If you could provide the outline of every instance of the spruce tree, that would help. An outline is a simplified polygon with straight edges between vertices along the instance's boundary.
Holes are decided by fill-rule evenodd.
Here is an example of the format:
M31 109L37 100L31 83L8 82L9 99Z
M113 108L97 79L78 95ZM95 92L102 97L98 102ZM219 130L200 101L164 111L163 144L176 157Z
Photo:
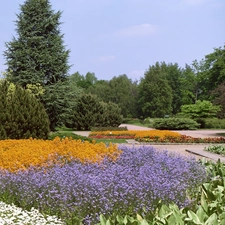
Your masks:
M60 32L60 27L59 29L61 12L54 12L50 4L49 0L28 0L22 5L20 5L21 12L17 15L16 26L17 37L13 37L11 42L6 43L7 50L4 53L6 60L8 75L7 79L12 82L20 85L25 88L27 84L40 84L43 86L53 84L59 81L65 80L70 66L68 64L69 51L65 50L65 46L63 44L63 36Z
M103 107L103 121L101 125L101 126L106 127L118 127L122 122L122 118L123 118L121 114L121 108L116 104L112 102L104 103L106 102L101 102L101 104Z
M89 130L93 127L96 127L101 125L103 121L103 107L100 102L98 98L94 95L90 94L82 94L78 99L77 104L75 110L71 116L72 126L78 130Z

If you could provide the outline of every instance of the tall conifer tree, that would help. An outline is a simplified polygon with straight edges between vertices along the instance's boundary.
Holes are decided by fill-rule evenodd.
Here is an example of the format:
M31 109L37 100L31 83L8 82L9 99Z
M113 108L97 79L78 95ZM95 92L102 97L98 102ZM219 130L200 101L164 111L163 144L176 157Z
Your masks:
M25 88L27 84L36 84L38 83L44 86L53 84L59 81L62 81L66 79L68 71L70 67L68 64L69 50L66 50L63 44L63 36L59 30L61 13L60 11L56 12L53 11L49 0L26 0L24 4L19 6L21 11L17 16L16 27L17 37L13 37L11 42L6 43L7 50L3 53L7 62L8 80L12 82L20 85Z

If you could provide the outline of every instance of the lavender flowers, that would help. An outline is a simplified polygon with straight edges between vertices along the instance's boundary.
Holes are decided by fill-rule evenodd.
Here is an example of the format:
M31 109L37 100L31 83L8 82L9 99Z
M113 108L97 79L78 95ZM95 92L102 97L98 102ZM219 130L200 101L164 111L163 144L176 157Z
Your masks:
M23 171L16 173L5 172L0 175L0 199L7 198L16 203L20 207L28 209L35 207L41 212L51 215L56 215L69 223L77 218L83 219L83 224L94 224L98 222L100 213L106 215L118 214L122 215L138 213L143 215L143 207L147 211L154 210L160 198L163 203L167 203L174 202L182 207L190 203L185 192L188 190L193 190L206 180L206 173L203 167L193 159L189 159L178 156L171 156L166 152L158 152L151 147L147 146L133 147L119 146L124 151L116 162L112 162L105 160L101 165L95 164L83 164L76 162L72 162L61 167L57 166L50 169L45 169L37 170L34 168L27 171Z

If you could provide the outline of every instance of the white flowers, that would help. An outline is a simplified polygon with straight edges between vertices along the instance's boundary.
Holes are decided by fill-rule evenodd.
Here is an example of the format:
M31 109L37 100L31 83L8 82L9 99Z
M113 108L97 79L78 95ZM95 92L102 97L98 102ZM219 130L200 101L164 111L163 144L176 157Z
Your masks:
M48 225L62 225L66 224L64 223L55 216L46 216L42 215L39 211L33 208L29 211L24 210L15 206L16 205L9 205L3 202L0 202L0 225Z

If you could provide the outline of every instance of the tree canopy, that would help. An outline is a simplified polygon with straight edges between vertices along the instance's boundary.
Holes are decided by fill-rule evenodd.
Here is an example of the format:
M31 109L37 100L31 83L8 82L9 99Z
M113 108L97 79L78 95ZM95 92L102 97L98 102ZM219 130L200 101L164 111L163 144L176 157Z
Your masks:
M157 63L154 65L149 67L149 68L146 72L144 77L141 81L139 87L139 97L138 104L141 111L140 113L144 118L149 117L163 117L167 114L170 114L172 111L172 89L169 85L168 80L167 80L159 63Z

